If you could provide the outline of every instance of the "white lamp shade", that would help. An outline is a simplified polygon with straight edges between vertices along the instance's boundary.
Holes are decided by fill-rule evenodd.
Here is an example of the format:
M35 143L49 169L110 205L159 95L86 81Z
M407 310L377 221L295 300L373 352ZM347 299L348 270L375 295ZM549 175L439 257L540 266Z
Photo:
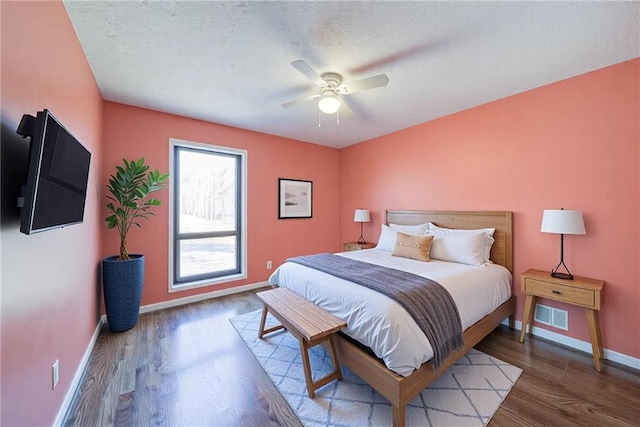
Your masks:
M354 222L370 222L370 214L369 210L365 209L356 209L355 212L354 218Z
M582 211L578 210L544 210L543 215L541 228L541 232L561 234L586 234L583 218Z
M341 105L341 101L333 94L325 94L319 99L318 106L321 111L326 114L334 114L339 110Z

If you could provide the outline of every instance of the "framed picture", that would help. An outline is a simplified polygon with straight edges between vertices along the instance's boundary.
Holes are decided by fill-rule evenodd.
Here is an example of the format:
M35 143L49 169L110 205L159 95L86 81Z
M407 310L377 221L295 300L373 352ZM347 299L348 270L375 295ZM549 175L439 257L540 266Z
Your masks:
M279 206L278 219L297 218L312 218L312 181L288 179L279 178Z

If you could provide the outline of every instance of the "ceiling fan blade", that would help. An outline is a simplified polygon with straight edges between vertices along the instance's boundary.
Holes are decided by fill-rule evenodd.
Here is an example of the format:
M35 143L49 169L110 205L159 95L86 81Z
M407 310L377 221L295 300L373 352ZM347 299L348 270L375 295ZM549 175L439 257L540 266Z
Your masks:
M380 74L378 75L351 82L346 83L341 86L343 93L349 94L370 89L387 86L389 79L386 74Z
M320 95L318 94L314 94L316 95L313 95L302 98L288 102L287 102L283 104L282 105L283 108L287 108L298 104L310 101L316 98L320 97Z
M354 115L354 111L353 110L346 99L347 97L337 94L337 95L341 102L341 106L339 111L341 115L345 116L346 117L350 117Z
M296 60L291 62L291 65L303 74L313 82L319 86L324 87L328 86L326 82L303 60Z

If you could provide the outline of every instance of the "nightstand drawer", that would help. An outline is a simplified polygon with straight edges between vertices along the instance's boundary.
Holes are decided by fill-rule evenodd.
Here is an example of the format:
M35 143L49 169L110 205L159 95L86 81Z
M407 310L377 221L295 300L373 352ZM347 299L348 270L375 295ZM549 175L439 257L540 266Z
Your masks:
M596 306L596 300L595 291L587 289L573 287L568 285L561 284L542 281L529 278L526 277L523 291L528 294L532 294L537 296L549 298L554 300L561 301L592 308Z

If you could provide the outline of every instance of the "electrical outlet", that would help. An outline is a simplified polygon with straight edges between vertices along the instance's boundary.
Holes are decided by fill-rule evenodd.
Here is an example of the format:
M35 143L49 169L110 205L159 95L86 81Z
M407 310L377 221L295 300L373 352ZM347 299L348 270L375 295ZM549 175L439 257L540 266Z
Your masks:
M59 379L59 360L56 360L52 367L52 389L55 389Z
M269 260L266 263L266 268L268 269L272 269L272 262L273 261Z

